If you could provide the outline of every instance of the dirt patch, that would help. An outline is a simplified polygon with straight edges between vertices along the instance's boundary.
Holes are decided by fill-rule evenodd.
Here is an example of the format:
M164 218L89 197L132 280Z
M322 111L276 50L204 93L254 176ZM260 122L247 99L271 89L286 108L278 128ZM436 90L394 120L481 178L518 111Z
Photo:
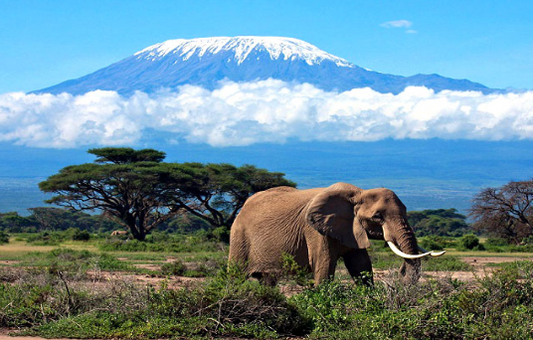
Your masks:
M46 339L41 337L25 336L17 336L17 331L16 329L12 329L0 328L0 340L48 340ZM72 340L70 339L63 338L61 339L56 339L59 340Z
M158 271L161 269L161 265L153 264L133 264L134 267L148 270L153 271Z
M533 261L533 258L529 257L462 257L461 260L468 264L472 265L475 269L480 268L487 267L487 265L493 264L506 263L520 261Z

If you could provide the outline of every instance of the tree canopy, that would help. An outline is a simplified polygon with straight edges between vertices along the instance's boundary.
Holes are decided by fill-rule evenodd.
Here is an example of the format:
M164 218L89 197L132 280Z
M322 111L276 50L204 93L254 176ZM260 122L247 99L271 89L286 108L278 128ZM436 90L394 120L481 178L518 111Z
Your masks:
M184 163L182 164L168 164L169 167L173 168L171 180L175 195L169 205L174 209L182 209L208 222L214 228L223 227L230 228L238 212L248 197L254 193L278 186L296 186L296 184L284 178L284 173L272 172L249 165L238 167L227 163L217 164Z
M229 228L246 199L253 193L280 185L296 186L294 182L285 179L283 173L272 172L249 165L239 167L229 164L175 163L163 163L165 153L152 149L136 150L129 148L100 148L87 151L97 157L94 163L68 166L38 185L42 191L57 194L46 202L76 210L101 210L128 228L136 239L143 240L147 234L163 222L185 211L206 221L214 228L222 227Z
M458 213L456 209L450 208L452 209L438 209L434 210L412 211L407 213L409 222L418 236L460 236L468 232L469 226L466 222L466 216Z
M492 236L503 238L513 243L518 244L528 237L533 235L533 179L526 181L512 181L505 185L498 188L487 188L478 193L473 200L473 204L469 214L475 221L473 227L477 230L488 234Z

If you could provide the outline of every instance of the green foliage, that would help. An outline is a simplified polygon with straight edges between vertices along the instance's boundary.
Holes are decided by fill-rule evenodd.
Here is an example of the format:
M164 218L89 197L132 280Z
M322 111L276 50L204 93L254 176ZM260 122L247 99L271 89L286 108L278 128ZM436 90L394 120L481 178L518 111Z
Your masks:
M161 272L165 275L174 275L181 276L187 271L187 267L183 262L179 260L177 260L170 262L166 263L161 266Z
M459 257L447 254L439 258L426 257L422 259L422 271L468 271L472 269L472 267L466 263L462 261ZM380 253L372 252L370 253L372 264L374 269L382 269L399 268L404 260L389 251L390 252L378 252Z
M455 246L455 241L452 239L448 237L440 236L424 236L426 237L422 237L418 238L418 242L424 249L431 250L442 250L445 248L449 248Z
M282 256L282 266L283 274L286 278L294 280L298 285L306 286L310 286L312 284L311 275L309 271L302 267L297 263L292 255L284 253Z
M457 271L470 271L473 269L472 266L461 260L459 257L447 254L444 256L436 258L426 257L422 259L422 271L450 271L452 272Z
M86 152L97 156L96 163L103 163L126 164L145 162L152 162L159 163L163 161L166 156L166 153L151 149L135 150L131 148L126 148L104 147L106 148L90 149Z
M244 273L237 268L229 268L208 282L195 287L173 290L166 287L140 289L133 285L125 285L113 286L110 291L84 290L72 286L67 294L64 284L57 276L47 276L42 280L13 285L0 284L0 323L14 327L31 327L24 333L49 337L99 338L166 338L202 336L207 337L240 337L264 339L276 338L282 335L302 335L309 331L309 322L299 312L276 288L262 286L256 282L246 280ZM2 308L9 304L11 308ZM26 288L30 291L22 293Z
M446 236L457 237L467 233L470 227L466 222L466 216L457 213L457 209L450 209L425 210L421 211L411 211L407 213L409 222L418 236Z
M533 245L530 244L518 245L511 244L502 246L488 245L485 242L484 248L489 251L491 252L502 253L533 253Z
M417 284L416 289L388 279L377 283L374 289L343 283L339 281L329 282L295 296L291 300L311 319L314 326L313 336L318 338L339 339L520 339L529 339L533 322L533 266L518 265L495 273L493 277L480 279L476 288L461 285L454 281L435 281Z
M35 226L35 221L29 218L21 216L16 212L9 212L5 213L0 213L0 230L9 232L18 233L26 231L31 228L35 229L34 224Z
M182 209L208 222L212 229L221 227L230 228L238 212L248 197L257 192L278 186L296 186L296 184L284 178L284 173L270 172L264 169L257 168L252 165L244 165L240 167L225 163L218 164L186 163L179 164L169 163L166 165L172 178L170 182L172 183L180 195L174 195L172 205L174 209ZM218 231L217 235L224 236Z
M498 238L490 237L485 240L484 245L490 247L494 247L507 246L510 244L508 240L502 238Z
M69 228L68 230L62 231L45 231L31 234L27 234L25 240L29 243L36 245L58 245L62 242L69 240L78 241L89 241L91 238L91 234L85 230L81 230L77 228Z
M216 240L226 243L230 243L229 242L230 231L228 227L224 226L220 226L212 230L212 234Z
M123 270L130 270L132 269L131 265L117 259L112 255L105 253L98 254L84 250L79 251L66 248L58 248L53 250L46 255L47 264L53 271L56 270L68 271L77 273L84 272L90 269L114 271Z
M210 229L210 225L205 220L198 217L190 213L184 212L168 220L167 223L163 222L157 230L164 231L177 232L183 234L189 234L197 232L200 230L206 230Z
M103 232L118 229L119 225L111 220L100 215L90 215L86 213L73 211L65 209L42 207L28 209L31 213L31 215L24 217L15 212L0 214L0 230L15 233L29 233L41 231L61 231L73 228L90 232Z
M9 242L9 234L8 234L5 232L0 230L0 244L4 244Z
M107 239L98 246L100 250L107 251L117 251L140 252L152 251L153 252L174 252L178 253L189 252L211 252L220 250L222 246L219 241L211 239L204 233L199 233L188 235L156 232L146 237L145 241L131 240L125 240L113 237Z
M479 239L476 235L470 234L466 235L465 235L460 239L459 244L462 249L473 250L485 250L484 246L480 243Z
M381 302L371 298L376 292L366 286L343 283L337 280L333 281L328 281L316 287L306 290L300 294L291 298L291 300L301 311L306 317L312 320L313 328L313 333L326 334L338 331L348 327L350 320L350 313L359 312L367 313L380 308Z
M166 154L152 149L136 150L129 148L102 148L88 150L97 157L94 163L68 166L38 185L42 191L56 194L46 202L76 210L102 210L129 228L134 238L143 241L150 232L171 218L185 212L207 222L211 229L222 228L212 234L221 240L227 240L227 230L232 224L238 212L248 197L254 193L276 186L286 185L295 187L295 183L285 179L283 173L272 172L249 165L237 167L230 164L168 163L162 162Z
M376 282L374 288L338 280L329 281L288 298L281 294L278 288L266 287L246 278L245 273L236 265L220 271L215 277L197 285L180 289L169 289L164 283L160 288L138 286L124 282L96 290L94 286L73 285L67 268L63 268L63 279L55 272L45 271L29 273L24 277L9 283L0 283L0 323L6 327L23 328L23 335L36 335L52 338L126 338L130 339L163 338L246 338L269 339L291 336L305 336L311 338L340 339L530 339L533 325L533 264L528 261L505 264L492 275L480 279L473 285L466 285L450 279L422 281L415 286L401 284L396 276L387 276ZM78 261L87 262L94 254L57 250L49 257L68 262Z

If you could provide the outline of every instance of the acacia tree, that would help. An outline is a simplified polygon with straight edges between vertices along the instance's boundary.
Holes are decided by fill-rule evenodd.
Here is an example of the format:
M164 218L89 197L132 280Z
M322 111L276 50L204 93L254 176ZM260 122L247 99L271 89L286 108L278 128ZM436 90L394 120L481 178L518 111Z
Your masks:
M164 163L165 153L151 149L135 150L128 148L100 148L87 151L97 156L95 163L69 166L39 184L40 190L56 193L54 197L46 202L67 207L74 210L101 210L129 229L137 240L144 240L147 234L161 223L185 211L203 219L209 223L213 229L221 227L228 229L247 198L253 193L276 186L285 185L296 186L293 182L286 180L283 173L274 173L248 165L238 167L228 164L172 163Z
M533 235L533 180L511 182L499 188L486 188L474 197L472 207L469 215L475 219L474 228L479 231L486 232L491 235L503 238L517 244L527 237Z
M278 186L289 186L296 187L295 183L284 178L284 173L272 172L249 165L239 167L229 164L209 164L193 163L171 164L167 165L175 170L170 172L173 176L172 181L175 193L169 205L173 210L182 209L208 222L213 229L220 228L229 229L247 198L257 192Z
M168 200L169 190L165 182L166 175L161 171L161 162L166 154L152 149L136 150L129 148L100 148L87 151L97 156L95 163L69 166L39 184L40 189L45 192L52 192L57 195L45 202L67 207L74 210L101 210L129 229L134 237L139 240L144 240L149 232L162 222L172 217L176 212L168 209L165 204Z

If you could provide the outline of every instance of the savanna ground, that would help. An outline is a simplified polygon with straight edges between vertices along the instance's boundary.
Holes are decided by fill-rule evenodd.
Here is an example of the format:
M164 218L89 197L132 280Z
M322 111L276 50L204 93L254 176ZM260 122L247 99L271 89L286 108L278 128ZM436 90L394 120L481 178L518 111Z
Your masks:
M284 259L285 274L280 285L274 288L261 286L255 280L247 280L238 268L226 268L227 246L212 240L183 235L178 237L161 235L146 244L107 237L93 238L89 241L70 241L33 240L26 234L12 235L9 243L0 246L0 336L60 338L188 339L195 338L229 338L414 339L531 339L533 332L533 252L506 252L505 248L494 251L463 251L446 246L447 254L439 258L424 259L422 265L423 273L420 282L414 286L403 285L397 277L401 261L381 242L376 242L371 250L376 284L372 289L353 282L340 262L335 280L314 288L306 275L288 258Z

